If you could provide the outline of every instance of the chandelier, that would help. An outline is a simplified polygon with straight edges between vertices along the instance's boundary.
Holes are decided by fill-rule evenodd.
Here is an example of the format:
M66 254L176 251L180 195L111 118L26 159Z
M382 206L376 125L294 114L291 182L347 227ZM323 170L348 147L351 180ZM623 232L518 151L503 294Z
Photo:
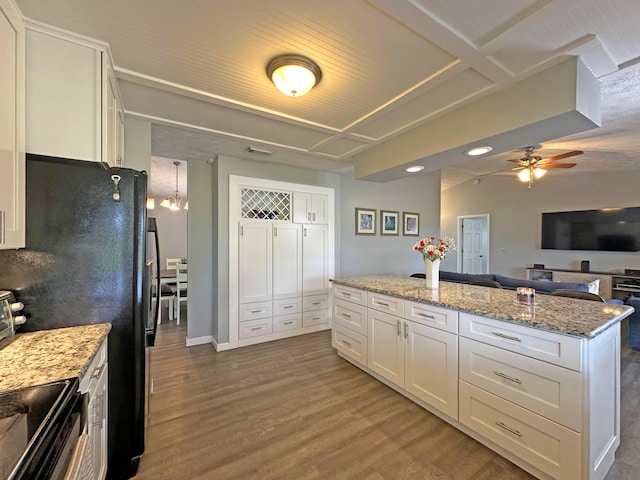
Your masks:
M160 204L160 206L167 208L173 211L177 211L181 209L188 210L188 200L184 197L180 197L178 187L178 167L182 164L178 161L173 162L176 168L176 173L175 196L167 196ZM184 208L182 205L184 202Z

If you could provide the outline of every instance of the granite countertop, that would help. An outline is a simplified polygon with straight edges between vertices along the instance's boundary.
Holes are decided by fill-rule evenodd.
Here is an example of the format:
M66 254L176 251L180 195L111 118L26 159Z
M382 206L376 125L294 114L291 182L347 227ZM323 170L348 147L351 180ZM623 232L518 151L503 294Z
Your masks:
M507 321L564 334L580 337L592 338L629 315L634 311L633 307L626 305L619 305L540 294L536 295L537 306L524 306L515 304L515 291L511 290L440 281L438 290L430 290L426 288L424 279L392 275L367 275L332 279L333 283L442 307Z
M69 378L82 377L86 372L95 355L111 329L111 325L107 323L96 324L38 331L19 334L0 341L0 392L12 390L51 382Z

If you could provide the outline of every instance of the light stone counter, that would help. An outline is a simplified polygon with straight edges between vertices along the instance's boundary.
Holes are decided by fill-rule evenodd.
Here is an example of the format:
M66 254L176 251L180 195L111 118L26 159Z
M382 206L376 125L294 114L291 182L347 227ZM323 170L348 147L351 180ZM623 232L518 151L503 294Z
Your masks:
M516 291L440 281L438 290L430 290L426 288L424 279L390 275L370 275L331 279L333 283L451 309L496 319L509 321L528 326L579 337L593 338L612 325L630 315L635 309L627 305L618 305L540 294L536 294L537 306L524 306L515 304Z
M17 334L13 337L0 341L0 392L71 378L79 378L85 374L89 366L111 329L111 324L102 324L70 327Z

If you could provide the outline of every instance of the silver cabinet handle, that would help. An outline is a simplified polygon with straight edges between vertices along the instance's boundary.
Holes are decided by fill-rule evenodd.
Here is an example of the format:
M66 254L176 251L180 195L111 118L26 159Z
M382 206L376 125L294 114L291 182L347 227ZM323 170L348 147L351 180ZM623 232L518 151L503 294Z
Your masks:
M253 331L261 330L264 327L259 326L261 327L254 327L250 329Z
M285 325L290 325L294 323L293 321L288 321L283 323Z
M496 371L492 372L497 376L504 379L515 383L520 384L522 383L521 380L515 377L512 377L501 372Z
M317 317L312 317L312 320L319 320L323 317L319 316L315 316Z
M433 315L429 315L424 313L418 312L417 315L423 318L429 318L427 319L435 320L435 317Z
M311 213L309 212L307 212L307 217L308 221L311 221Z
M521 339L517 337L513 336L510 336L500 332L492 332L493 335L510 340L521 342Z
M344 313L341 315L345 318L349 318L348 319L352 318L351 315L347 314L348 313Z
M319 305L322 303L318 301L316 302L312 302L312 305Z
M240 226L240 236L243 236L244 234L244 228L241 224Z
M314 221L316 221L316 216L315 211L312 215L312 221L316 222Z
M518 436L518 437L522 437L522 433L518 431L518 430L508 426L502 422L495 422L496 425Z
M383 306L388 308L389 306L389 304L383 302L377 301L374 302L374 303L380 306Z
M343 340L340 342L349 347L351 346L351 343L345 340Z
M406 321L405 323L405 328L404 335L405 339L407 339L409 335L409 325Z
M274 227L274 236L277 237L277 227Z
M341 292L343 296L346 296L351 297L351 293L347 292L343 292L345 291Z
M282 309L289 309L295 307L292 305L286 305L282 307L284 308Z
M6 242L5 233L5 211L1 209L0 214L0 244L4 244Z
M401 336L402 332L402 328L400 320L398 320L397 323L397 335L400 336Z

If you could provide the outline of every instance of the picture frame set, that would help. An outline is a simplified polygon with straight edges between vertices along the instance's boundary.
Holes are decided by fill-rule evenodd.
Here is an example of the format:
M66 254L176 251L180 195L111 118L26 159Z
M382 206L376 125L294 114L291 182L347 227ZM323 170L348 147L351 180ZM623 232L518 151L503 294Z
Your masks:
M411 212L402 212L402 218L399 211L385 210L381 209L379 218L380 224L380 235L399 235L401 230L403 236L419 236L419 213ZM355 207L355 231L356 235L377 235L377 210Z

